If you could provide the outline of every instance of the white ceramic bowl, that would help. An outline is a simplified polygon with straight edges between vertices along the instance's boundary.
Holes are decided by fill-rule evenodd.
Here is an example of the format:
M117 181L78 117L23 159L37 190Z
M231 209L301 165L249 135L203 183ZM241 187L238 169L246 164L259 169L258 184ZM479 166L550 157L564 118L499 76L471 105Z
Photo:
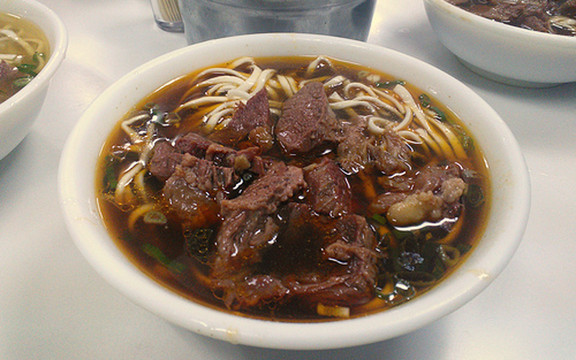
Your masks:
M62 155L59 172L59 188L62 206L70 233L84 256L105 279L134 302L176 324L201 334L230 342L262 347L292 349L321 349L354 346L379 341L401 335L421 327L457 309L478 294L501 272L518 246L526 224L529 208L529 180L526 166L516 141L505 124L487 104L467 87L450 76L423 62L391 50L362 42L318 35L276 34L258 34L208 41L178 50L156 59L134 70L106 90L87 110L70 135ZM406 80L429 93L460 115L484 151L490 168L493 190L492 209L484 235L477 248L460 268L433 290L394 309L365 317L322 323L285 323L240 317L208 308L178 296L144 275L122 253L111 239L103 225L96 206L95 193L95 169L100 149L113 127L132 106L159 86L176 77L194 70L247 55L257 57L267 56L314 55L320 54L362 64Z
M67 33L64 25L57 15L49 8L33 0L0 0L0 12L6 12L18 15L31 21L41 28L49 40L51 51L51 55L46 65L34 79L16 94L0 104L0 159L2 159L20 143L29 132L44 102L50 82L65 56L67 45Z
M487 19L466 11L443 0L424 0L425 8L431 25L442 44L458 57L467 67L479 74L496 81L516 86L537 87L551 86L576 81L576 37L545 33L524 29Z

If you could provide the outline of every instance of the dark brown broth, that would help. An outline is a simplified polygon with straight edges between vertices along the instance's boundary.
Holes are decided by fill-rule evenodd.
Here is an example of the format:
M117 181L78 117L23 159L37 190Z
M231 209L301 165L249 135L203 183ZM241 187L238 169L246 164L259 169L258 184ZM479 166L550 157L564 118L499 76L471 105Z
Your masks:
M228 311L202 280L209 272L209 267L186 253L184 239L178 218L172 215L169 209L165 209L168 219L167 224L162 226L145 224L141 221L136 223L135 231L129 233L127 223L129 212L126 208L113 203L105 194L103 179L108 155L123 148L128 139L118 124L111 134L102 151L97 172L97 183L98 205L107 228L123 252L145 273L156 281L182 296L211 307ZM169 82L136 105L132 113L149 108L152 103L163 111L171 111L182 99L182 95L188 88L190 82L197 72ZM478 209L468 208L461 217L464 222L461 233L454 242L464 250L461 260L465 258L483 231L483 226L489 207L489 201ZM287 305L246 311L240 314L250 316L288 321L320 321L327 319L314 313L315 309L303 308L297 303L291 303ZM277 245L269 250L261 265L261 271L274 267L281 267L276 271L285 272L294 271L295 262L302 267L314 267L318 255L313 251L309 251L302 257L296 260L292 256L277 260L277 255L287 252ZM375 228L377 226L367 213L367 208L370 200L364 196L365 181L356 176L350 176L348 180L351 186L353 194L357 194L353 206L355 213L366 215ZM463 167L473 169L481 175L477 180L484 192L485 199L489 200L489 188L487 171L481 152L476 148L471 158L462 163ZM307 65L311 58L303 58L285 59L256 59L261 68L293 69ZM356 316L389 308L405 300L385 301L375 298L371 303L351 309L351 316ZM200 124L200 120L187 116L185 126L174 128L167 127L160 129L160 137L171 139L194 129ZM337 71L352 79L356 78L357 72L365 69L357 65L337 62ZM149 178L150 186L155 189L157 198L161 200L161 185ZM311 162L314 158L295 159L282 159L299 165ZM453 122L457 119L455 115L441 105L436 104ZM378 175L374 173L365 173L367 179L376 185ZM426 286L415 287L418 295L426 291L431 287ZM389 270L395 266L392 262L382 263L382 269ZM408 85L408 89L417 97L422 92ZM393 254L394 250L382 240L382 246ZM317 242L314 235L302 241L312 243ZM455 267L446 269L440 280L453 271ZM279 149L272 149L268 154L279 156ZM393 275L382 273L382 279L389 279ZM440 162L445 159L431 158L430 162ZM381 74L385 79L395 80L388 76ZM287 246L302 246L301 243ZM431 234L439 232L432 229Z

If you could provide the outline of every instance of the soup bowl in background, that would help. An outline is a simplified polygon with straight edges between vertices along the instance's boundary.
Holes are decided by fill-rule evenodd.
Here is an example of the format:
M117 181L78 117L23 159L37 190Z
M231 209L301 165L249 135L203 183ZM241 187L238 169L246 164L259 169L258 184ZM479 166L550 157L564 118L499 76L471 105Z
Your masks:
M29 132L44 102L51 80L65 57L67 46L67 32L63 23L53 11L45 6L33 0L0 0L0 12L9 13L20 16L36 24L45 34L50 44L50 56L44 67L33 80L23 88L0 105L0 159L2 159L20 143Z
M576 37L546 33L521 28L491 20L469 12L449 3L445 0L424 0L425 9L431 25L442 44L458 57L464 65L473 71L492 80L511 85L529 87L543 87L576 81Z
M59 171L60 200L69 230L76 244L91 265L114 287L137 304L175 324L203 335L230 342L261 347L289 349L322 349L353 346L380 341L410 332L444 316L463 305L479 293L504 269L520 242L527 220L530 200L528 172L517 142L503 121L484 101L463 84L428 64L388 49L358 41L318 35L274 33L246 35L209 41L184 48L162 56L132 71L110 87L88 108L71 133L62 155ZM473 253L446 279L425 294L392 309L362 317L336 321L292 323L239 316L202 305L186 299L162 286L139 270L125 255L110 236L100 216L96 201L96 167L102 146L119 120L140 100L170 80L195 70L244 56L263 57L297 55L324 55L341 60L357 63L402 79L431 94L460 117L484 152L489 169L492 188L491 208L483 235Z

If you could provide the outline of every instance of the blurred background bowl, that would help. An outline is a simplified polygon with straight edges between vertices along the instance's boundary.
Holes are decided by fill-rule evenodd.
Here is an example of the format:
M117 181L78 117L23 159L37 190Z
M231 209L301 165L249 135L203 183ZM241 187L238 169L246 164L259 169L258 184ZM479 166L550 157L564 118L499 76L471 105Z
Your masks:
M512 85L530 87L543 87L576 81L576 37L545 33L521 28L491 20L468 12L443 0L424 0L425 8L431 25L437 34L440 42L460 59L463 64L476 73L496 81Z
M321 349L347 347L385 340L417 329L455 310L473 298L491 283L504 268L519 244L527 222L530 200L528 172L517 142L504 122L478 95L454 78L421 61L388 49L358 41L318 35L276 33L239 36L204 42L169 53L137 68L115 83L93 102L78 122L66 143L61 159L59 171L60 201L68 228L76 244L88 261L109 283L134 302L173 323L203 335L230 342L269 348L296 349ZM121 118L137 103L160 86L177 77L205 67L218 64L244 56L260 57L322 55L363 65L389 74L431 94L458 115L475 138L475 142L484 152L491 176L491 208L484 233L473 253L445 280L428 292L395 308L366 316L346 320L308 323L293 323L254 319L210 308L186 299L155 282L135 266L118 247L103 224L96 202L96 166L102 145Z
M49 8L33 0L0 0L0 12L9 13L20 16L36 24L45 34L50 44L50 56L45 66L31 82L7 100L0 104L0 159L2 159L20 143L29 132L44 102L51 80L65 57L67 46L67 33L64 25L57 15Z

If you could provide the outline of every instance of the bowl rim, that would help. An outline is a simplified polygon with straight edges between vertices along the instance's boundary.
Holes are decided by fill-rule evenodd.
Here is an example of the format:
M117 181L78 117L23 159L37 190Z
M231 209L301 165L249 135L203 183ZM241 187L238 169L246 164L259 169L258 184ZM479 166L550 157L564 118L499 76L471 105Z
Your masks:
M31 20L30 17L41 17L46 20L50 27L50 31L54 33L54 41L50 43L50 56L44 67L32 81L15 94L2 103L0 103L0 114L13 108L23 101L30 94L35 93L43 89L50 81L63 61L67 50L68 40L68 34L65 25L55 12L43 4L35 0L0 0L0 12L8 12L20 16L25 19L31 21L43 31L49 39L48 29L38 24L36 20ZM2 118L0 116L0 123Z
M268 348L287 349L332 349L367 344L400 336L430 323L459 308L483 290L504 268L518 247L527 222L530 200L529 180L527 168L517 142L505 123L488 104L466 86L451 76L432 66L412 57L374 44L322 35L273 33L245 35L207 41L176 50L143 64L127 74L104 91L85 112L70 134L62 153L58 175L60 202L68 229L80 251L97 272L115 288L137 304L177 325L204 335L229 342ZM231 50L228 59L236 58L240 49L260 47L266 43L288 48L290 44L300 48L311 47L326 51L325 55L340 58L335 53L347 54L358 59L367 54L378 59L382 57L407 65L402 71L411 71L415 68L447 83L441 89L450 88L453 92L442 96L460 99L469 98L473 109L481 109L490 120L486 125L490 134L495 129L502 131L496 140L508 147L510 151L504 155L506 164L512 164L515 171L510 174L515 187L511 188L511 205L517 210L507 215L514 225L506 228L497 235L505 239L486 250L493 259L488 267L482 264L481 253L478 248L457 271L435 288L402 306L368 316L339 321L312 323L291 323L237 316L212 309L185 299L156 283L129 263L103 229L95 205L95 176L90 164L95 164L95 159L85 159L86 152L75 149L85 149L87 139L93 137L93 130L102 128L101 113L106 111L124 114L129 107L117 105L111 111L107 104L121 102L126 90L133 90L136 86L145 95L175 77L166 75L160 83L142 85L138 80L158 69L166 69L191 55L213 50L217 48ZM119 118L106 122L107 134ZM82 169L92 172L87 181ZM219 58L210 65L226 61ZM279 57L288 50L279 49ZM91 146L90 156L97 156ZM408 310L411 318L404 317ZM384 64L379 68L386 72Z
M425 2L435 7L444 13L454 18L459 18L473 23L470 25L478 29L488 29L506 37L513 36L525 41L534 41L551 42L550 47L557 47L574 48L576 45L576 36L569 36L543 32L522 28L486 18L470 12L450 3L446 0L424 0ZM479 28L475 25L481 26Z

